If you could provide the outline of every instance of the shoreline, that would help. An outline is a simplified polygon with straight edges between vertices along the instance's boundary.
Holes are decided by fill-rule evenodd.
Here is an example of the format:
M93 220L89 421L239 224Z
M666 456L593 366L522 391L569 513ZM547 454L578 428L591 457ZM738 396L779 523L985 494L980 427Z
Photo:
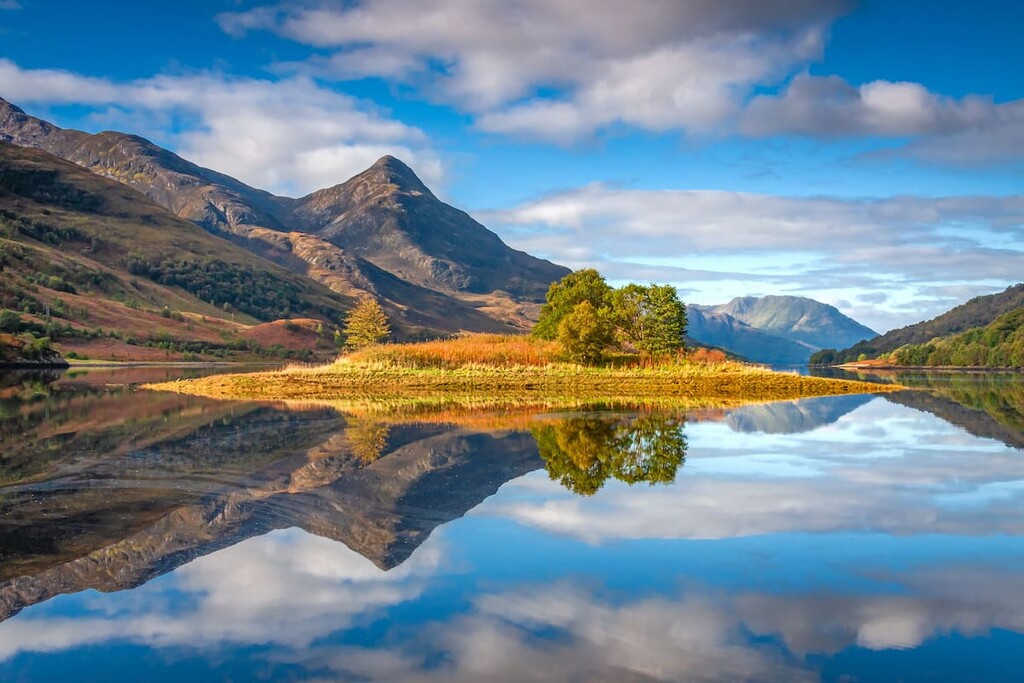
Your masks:
M1024 373L1024 368L1012 367L940 366L911 366L888 364L845 363L840 365L824 366L811 366L809 367L839 369L849 371L855 370L860 372L883 371L889 372L898 371L918 371L942 373L960 373L983 374L991 373L1010 374L1017 374Z

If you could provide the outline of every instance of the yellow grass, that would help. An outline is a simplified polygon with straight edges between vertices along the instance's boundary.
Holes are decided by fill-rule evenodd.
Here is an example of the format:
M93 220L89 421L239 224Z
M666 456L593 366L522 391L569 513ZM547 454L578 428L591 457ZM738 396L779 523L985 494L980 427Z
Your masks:
M446 341L373 347L320 367L291 367L282 371L214 376L193 380L147 385L151 388L226 399L314 402L326 401L347 404L351 410L361 404L412 406L419 405L496 407L526 405L569 407L598 402L667 401L692 407L711 407L825 395L892 391L903 387L802 376L735 362L697 362L685 358L639 367L587 367L558 361L558 344L521 337L474 335Z
M558 342L539 340L520 335L466 334L451 339L403 344L377 345L351 353L344 359L351 363L365 365L383 364L417 368L456 368L471 364L506 367L517 366L544 366L558 361L561 351Z

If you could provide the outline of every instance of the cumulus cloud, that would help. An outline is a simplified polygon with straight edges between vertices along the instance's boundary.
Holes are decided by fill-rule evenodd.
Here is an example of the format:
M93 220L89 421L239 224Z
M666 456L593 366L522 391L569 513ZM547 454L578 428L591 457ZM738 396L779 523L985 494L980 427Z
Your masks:
M853 86L837 76L811 76L805 69L822 56L828 25L847 10L852 3L829 0L822 2L731 2L654 0L630 5L628 12L610 0L487 0L476 2L443 0L425 5L415 0L361 0L357 2L290 2L219 15L220 26L235 37L265 29L322 51L304 61L278 64L277 68L339 79L378 77L410 85L427 98L472 112L480 130L569 144L620 125L655 131L680 130L694 135L736 131L753 136L793 134L824 138L855 136L919 139L904 150L923 160L956 163L1019 162L1024 153L1024 100L997 105L991 98L973 95L957 99L931 92L920 83L880 80ZM755 94L760 87L784 86L778 94Z
M1016 282L1024 270L1024 196L973 196L936 198L905 196L877 199L849 199L829 197L791 197L707 190L649 190L625 189L598 183L549 195L506 210L482 213L488 223L504 227L510 244L574 266L594 266L608 272L645 263L677 266L678 271L662 270L663 278L684 288L701 286L704 281L760 283L799 294L834 290L833 301L853 298L867 289L879 303L886 289L923 290L953 284L988 291L994 281ZM920 309L901 319L904 324L922 319ZM887 330L893 320L869 321ZM889 310L903 303L890 298ZM936 302L937 313L950 301ZM678 263L664 263L672 255Z
M854 87L837 76L817 77L805 73L797 76L781 94L756 96L747 106L740 121L739 131L754 136L797 134L825 138L856 136L903 137L922 138L911 143L907 149L909 153L928 160L953 162L1020 161L1024 156L1024 99L997 105L991 98L973 95L958 99L941 96L916 83L877 80Z
M425 5L414 0L368 0L357 3L291 3L220 15L221 26L234 36L255 30L269 30L303 43L332 51L303 63L282 66L345 79L375 76L408 82L428 97L481 115L477 122L484 130L571 142L617 122L658 130L679 128L706 131L732 118L751 89L767 80L774 82L822 53L824 27L849 4L841 1L813 2L809 0L725 3L700 0L685 3L666 0L636 3L625 12L620 2L577 0L531 0L470 2L446 0ZM558 93L554 98L538 96L544 90Z
M280 80L234 78L212 73L165 75L123 83L62 70L24 69L9 60L0 59L0 94L22 106L74 104L97 108L96 120L121 125L133 132L148 131L163 136L176 119L188 122L179 133L171 134L167 142L186 158L238 178L257 187L285 193L304 193L345 181L384 154L394 154L414 165L427 183L440 182L444 166L420 130L391 119L355 98L321 87L307 77L298 76Z

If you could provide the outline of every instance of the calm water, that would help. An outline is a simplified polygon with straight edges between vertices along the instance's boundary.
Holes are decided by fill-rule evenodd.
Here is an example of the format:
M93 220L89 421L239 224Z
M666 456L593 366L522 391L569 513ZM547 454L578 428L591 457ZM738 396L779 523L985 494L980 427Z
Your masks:
M884 397L852 396L681 414L626 410L537 415L476 415L415 422L368 416L346 416L325 407L302 410L138 392L121 385L181 371L151 370L61 375L13 375L0 378L0 681L222 681L275 680L362 681L1019 681L1024 664L1024 382L1013 376L901 377L923 389Z

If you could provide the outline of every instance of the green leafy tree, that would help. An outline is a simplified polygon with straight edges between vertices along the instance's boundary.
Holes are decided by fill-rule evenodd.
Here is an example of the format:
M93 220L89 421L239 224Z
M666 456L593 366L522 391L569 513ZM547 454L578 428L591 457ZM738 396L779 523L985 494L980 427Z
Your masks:
M390 336L390 326L385 313L378 302L372 297L366 296L361 298L359 302L350 312L346 322L345 333L345 347L355 349L382 342Z
M670 353L683 348L687 322L685 305L679 300L677 290L669 285L648 285L629 284L612 292L609 297L611 320L619 341L641 352L653 355Z
M532 332L533 337L542 339L553 340L558 336L560 322L573 311L578 304L587 301L596 311L604 307L611 290L603 277L594 269L583 269L571 273L549 287L546 297L546 302L541 310L539 319Z
M558 329L558 339L566 356L573 361L589 365L600 363L604 358L606 349L611 345L614 339L613 329L604 309L596 309L590 301L585 300L580 302L560 321Z

